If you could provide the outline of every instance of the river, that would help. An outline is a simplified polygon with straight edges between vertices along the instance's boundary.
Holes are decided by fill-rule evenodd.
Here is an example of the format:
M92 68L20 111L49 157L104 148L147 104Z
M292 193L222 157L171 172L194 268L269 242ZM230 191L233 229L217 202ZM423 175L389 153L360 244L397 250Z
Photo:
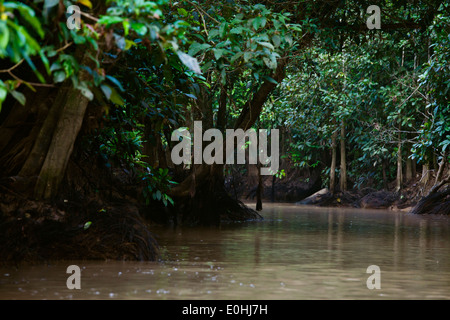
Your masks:
M153 230L162 248L162 262L94 261L60 261L43 265L32 265L15 268L0 268L0 299L211 299L234 300L238 299L263 300L267 299L284 300L311 299L450 299L450 216L415 216L399 212L333 208L318 208L286 204L264 204L263 214L264 220L222 224L220 228L157 228ZM78 265L81 271L80 280L81 289L67 289L66 282L69 276L66 272L68 265ZM368 289L368 284L378 284L380 288ZM377 266L380 271L367 270L369 266Z

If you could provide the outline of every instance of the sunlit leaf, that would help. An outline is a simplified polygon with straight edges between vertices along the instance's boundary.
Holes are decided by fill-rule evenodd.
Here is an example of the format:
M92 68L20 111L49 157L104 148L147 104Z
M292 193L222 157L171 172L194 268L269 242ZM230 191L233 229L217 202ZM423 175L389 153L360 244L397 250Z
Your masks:
M92 7L92 4L90 0L78 0L77 3L79 3L89 8L90 9L92 9L93 5Z
M192 57L189 55L183 52L179 51L177 51L177 54L180 59L181 62L192 71L198 74L202 74L202 72L199 64L196 58Z
M86 230L92 225L92 221L88 221L84 224L83 229Z

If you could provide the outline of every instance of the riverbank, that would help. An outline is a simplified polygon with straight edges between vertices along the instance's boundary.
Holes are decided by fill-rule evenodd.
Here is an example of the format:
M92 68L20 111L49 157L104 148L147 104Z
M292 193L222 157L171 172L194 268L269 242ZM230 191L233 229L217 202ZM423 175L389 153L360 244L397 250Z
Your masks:
M409 197L407 192L400 193L387 191L383 190L379 191L373 189L367 188L361 190L349 191L341 193L332 194L328 189L325 188L310 196L296 203L299 204L312 205L324 207L352 207L366 209L384 209L409 212L417 203L413 197Z
M298 204L310 205L322 207L349 207L365 209L378 209L407 212L418 214L450 214L450 181L444 179L436 184L433 176L429 177L429 182L424 184L422 178L418 175L407 183L404 183L401 190L395 190L395 181L388 185L388 189L376 189L371 187L355 188L344 192L336 191L334 194L324 187L319 175L315 173L303 172L292 168L284 178L262 177L263 190L261 196L264 201L279 202L292 202ZM229 183L230 192L237 190L243 199L255 199L257 190L257 180L253 171L248 170L250 174L246 176L234 177L234 181L239 181L239 185L234 186L231 180ZM449 170L444 176L450 176Z
M67 200L54 202L36 201L11 193L0 193L0 260L2 264L39 263L52 260L105 260L109 259L120 260L156 260L158 256L158 246L147 223L142 217L137 206L131 203L111 203L107 204L94 201L84 203Z

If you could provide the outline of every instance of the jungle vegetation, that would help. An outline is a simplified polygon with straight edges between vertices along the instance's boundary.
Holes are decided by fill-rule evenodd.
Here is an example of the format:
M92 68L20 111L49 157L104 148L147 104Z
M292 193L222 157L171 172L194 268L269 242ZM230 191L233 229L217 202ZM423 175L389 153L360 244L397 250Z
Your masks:
M80 232L94 229L93 213L105 212L116 204L133 204L138 210L132 213L131 225L143 216L159 222L216 225L223 219L259 218L258 214L233 197L224 185L231 168L220 164L174 165L170 158L172 131L181 127L192 128L194 120L202 120L204 129L280 129L282 157L286 166L273 174L274 179L282 179L291 168L317 172L321 182L333 194L367 187L399 192L413 180L420 196L435 195L430 204L439 204L439 213L449 213L448 165L450 157L450 3L437 0L383 0L379 1L325 0L295 1L273 0L262 1L130 0L103 1L87 0L44 0L10 1L0 0L0 181L2 230L16 230L17 216L38 219L31 230L38 230L42 221L71 221L72 225L81 225ZM371 14L366 11L371 4L381 7L381 29L369 29L366 23ZM51 210L59 212L58 218L48 216ZM133 258L150 258L141 252ZM120 214L114 213L114 219L125 219ZM64 211L75 211L67 218ZM146 228L140 230L148 237Z

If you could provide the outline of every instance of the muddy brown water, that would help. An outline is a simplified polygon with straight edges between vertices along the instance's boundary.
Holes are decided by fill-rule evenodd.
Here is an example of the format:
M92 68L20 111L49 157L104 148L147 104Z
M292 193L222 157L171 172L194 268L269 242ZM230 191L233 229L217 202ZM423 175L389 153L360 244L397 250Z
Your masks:
M448 216L414 216L398 212L329 208L317 208L286 204L264 204L264 220L224 224L219 228L160 228L153 230L163 250L163 261L157 262L93 261L60 261L43 265L23 266L17 268L0 268L0 299L222 299L226 300L259 299L291 300L296 299L450 299L450 220ZM80 281L81 289L68 289L66 283L70 275L66 272L68 265L78 265L81 270ZM367 280L374 275L380 276L375 280L371 278L370 282L374 283L379 280L380 289L368 289ZM379 267L379 274L367 273L367 268L373 264Z

